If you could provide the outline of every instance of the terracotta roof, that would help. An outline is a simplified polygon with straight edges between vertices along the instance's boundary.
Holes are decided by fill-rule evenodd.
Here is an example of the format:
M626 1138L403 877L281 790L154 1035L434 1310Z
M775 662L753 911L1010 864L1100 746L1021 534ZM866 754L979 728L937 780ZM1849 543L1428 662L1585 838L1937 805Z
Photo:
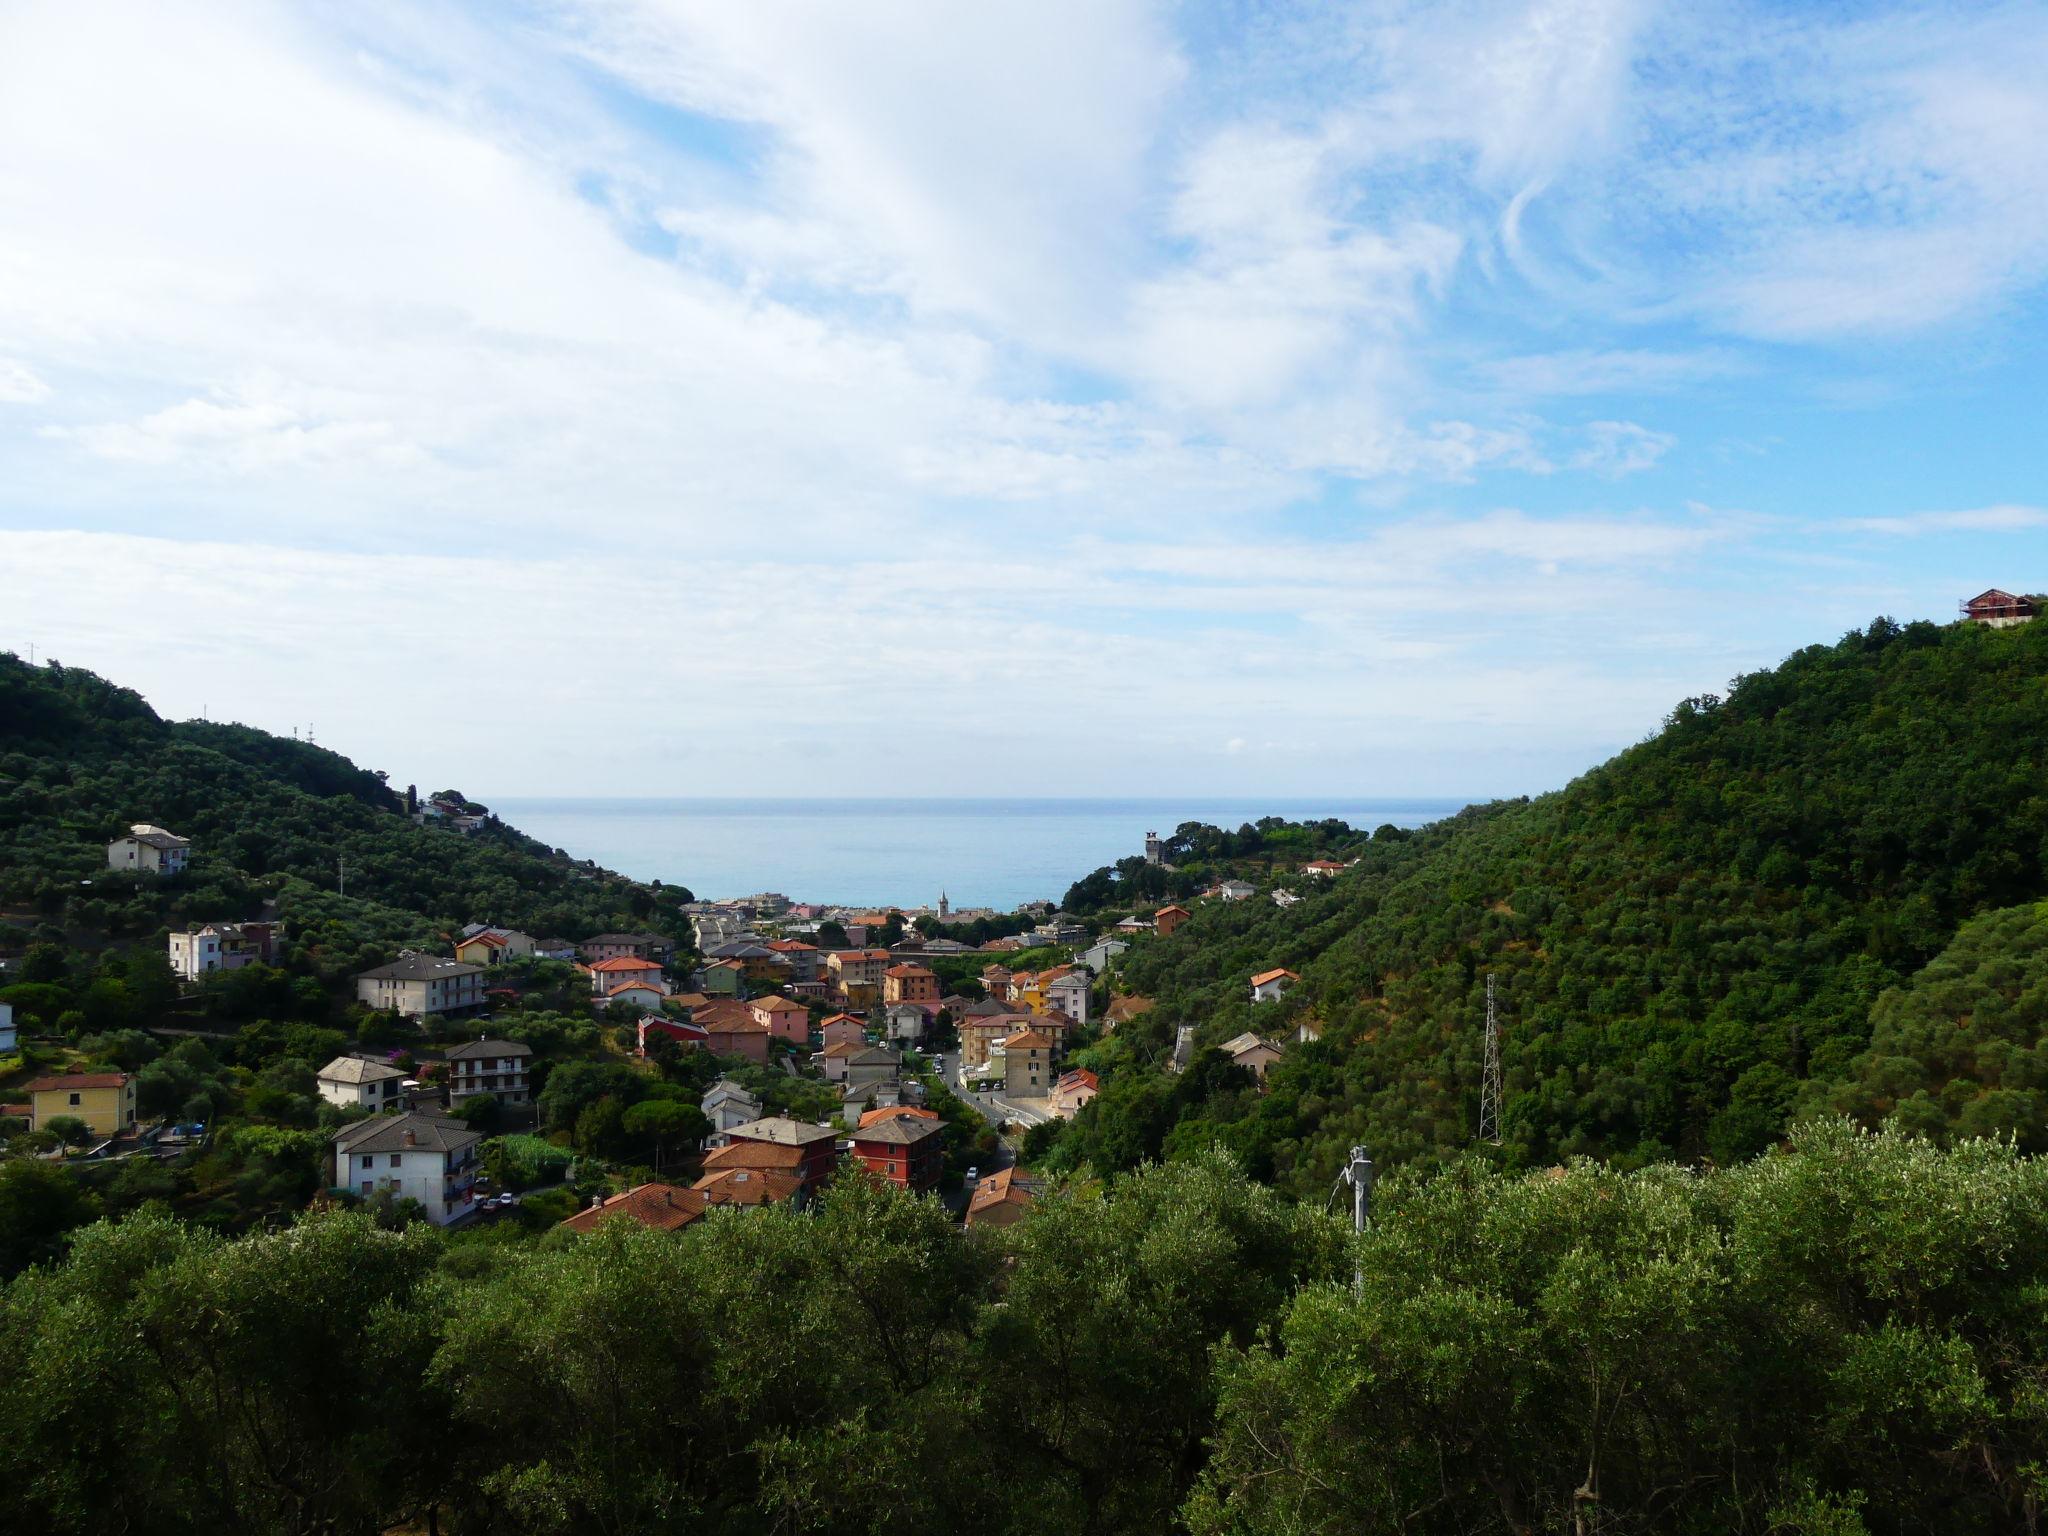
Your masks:
M741 1140L732 1142L705 1155L703 1166L708 1170L735 1168L761 1168L792 1169L800 1167L804 1160L804 1150L796 1146L757 1141Z
M1300 978L1294 973L1284 968L1276 968L1253 976L1251 985L1258 986L1282 978L1298 981Z
M1027 1049L1050 1049L1053 1042L1049 1038L1033 1029L1026 1028L1008 1037L1003 1042L1006 1049L1016 1047Z
M655 1230L675 1230L703 1216L708 1203L705 1195L697 1190L656 1182L639 1185L605 1199L601 1204L588 1207L558 1224L573 1231L588 1233L608 1219L625 1216Z
M802 1005L782 996L771 996L750 1001L747 1006L773 1012L788 1012L807 1013L807 1009Z
M887 977L901 979L916 977L928 977L936 975L927 968L914 963L905 962L890 966L884 973Z
M119 1088L129 1081L127 1073L110 1073L64 1074L39 1077L26 1084L20 1091L31 1094L48 1091L71 1091L93 1089Z
M853 1055L865 1047L862 1041L843 1040L825 1048L820 1054L825 1057L837 1059Z
M1083 1088L1099 1090L1099 1080L1096 1073L1087 1069L1072 1069L1062 1074L1056 1082L1056 1088L1062 1090L1072 1090Z
M1171 914L1177 914L1184 917L1193 915L1189 910L1177 904L1172 904L1160 909L1155 913L1155 917Z
M696 1182L694 1189L703 1193L709 1205L755 1206L790 1199L802 1188L802 1179L797 1175L771 1168L755 1167L734 1167L707 1174Z
M989 1175L981 1181L969 1203L966 1219L971 1223L977 1215L985 1214L998 1207L1007 1206L1022 1207L1030 1204L1035 1197L1032 1190L1015 1180L1016 1171L1013 1167L999 1170Z
M890 1106L866 1111L860 1116L859 1127L864 1129L871 1125L891 1118L911 1118L936 1120L940 1117L932 1110L914 1106Z
M859 1016L844 1012L828 1016L822 1023L821 1028L826 1028L842 1022L847 1022L855 1024L865 1030L867 1021Z
M622 982L605 990L605 997L616 997L628 992L647 991L663 997L667 995L659 982L642 980Z
M623 955L609 958L595 963L587 968L594 972L608 972L653 970L659 972L662 968L659 963L649 959Z
M816 952L816 947L799 941L789 940L774 940L768 942L766 948L781 953Z

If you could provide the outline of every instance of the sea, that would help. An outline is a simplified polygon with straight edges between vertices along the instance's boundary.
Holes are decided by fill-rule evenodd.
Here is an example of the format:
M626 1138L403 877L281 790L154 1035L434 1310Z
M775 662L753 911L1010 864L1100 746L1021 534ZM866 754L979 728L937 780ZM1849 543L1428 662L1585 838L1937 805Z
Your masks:
M943 892L955 908L986 907L1006 911L1035 898L1058 901L1073 882L1096 868L1142 851L1147 831L1168 835L1182 822L1197 821L1233 829L1271 815L1293 820L1337 818L1359 828L1417 827L1455 813L1467 802L1453 799L1321 799L748 799L494 798L492 811L531 837L630 876L688 887L700 899L725 899L772 891L796 901L866 906L935 904Z

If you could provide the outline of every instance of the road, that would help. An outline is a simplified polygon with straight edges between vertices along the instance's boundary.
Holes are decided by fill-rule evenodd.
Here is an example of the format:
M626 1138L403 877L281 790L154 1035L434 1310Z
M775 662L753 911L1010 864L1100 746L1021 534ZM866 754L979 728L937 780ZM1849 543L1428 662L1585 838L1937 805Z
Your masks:
M948 1083L962 1100L975 1106L990 1122L998 1127L1007 1120L1028 1127L1041 1123L1050 1117L1042 1111L1030 1109L992 1092L980 1093L969 1089L962 1075L959 1056L942 1054L938 1057L941 1079Z

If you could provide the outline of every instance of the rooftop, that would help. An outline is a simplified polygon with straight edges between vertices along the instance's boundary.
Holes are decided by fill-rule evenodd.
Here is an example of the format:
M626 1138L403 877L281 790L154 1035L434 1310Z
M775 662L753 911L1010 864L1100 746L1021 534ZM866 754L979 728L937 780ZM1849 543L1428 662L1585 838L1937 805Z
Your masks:
M802 1122L779 1115L754 1121L733 1129L728 1134L735 1138L794 1147L808 1147L822 1140L836 1140L836 1131L831 1127Z
M463 962L434 956L413 955L357 974L357 979L423 980L452 979L471 975L482 976L485 968Z
M393 1116L382 1116L343 1127L332 1139L333 1147L350 1154L386 1152L423 1151L455 1152L483 1139L460 1121L424 1112L415 1111Z
M320 1080L351 1085L359 1085L396 1079L402 1080L407 1074L387 1064L353 1056L342 1056L336 1058L320 1069L316 1076Z

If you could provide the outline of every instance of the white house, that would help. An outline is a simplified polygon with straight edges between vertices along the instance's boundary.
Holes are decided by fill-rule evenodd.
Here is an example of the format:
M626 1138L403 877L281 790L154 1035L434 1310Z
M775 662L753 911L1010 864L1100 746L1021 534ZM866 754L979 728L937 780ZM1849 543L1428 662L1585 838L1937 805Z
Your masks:
M486 1037L447 1049L449 1104L452 1109L478 1094L491 1094L501 1103L521 1104L528 1101L527 1059L533 1054L530 1045Z
M17 1048L18 1038L11 1005L0 1002L0 1052L12 1052Z
M184 871L188 863L190 847L189 841L150 823L132 823L128 834L106 844L107 864L111 870L175 875Z
M357 1122L340 1130L332 1140L334 1186L367 1198L388 1190L395 1199L415 1199L435 1224L446 1225L470 1215L476 1207L473 1187L478 1165L477 1147L482 1138L459 1121L429 1113L411 1112Z
M1283 887L1272 892L1271 899L1275 905L1284 909L1298 903L1301 899L1297 894Z
M1292 984L1298 982L1300 978L1290 971L1282 968L1275 968L1254 976L1251 981L1251 997L1254 1002L1275 1001L1281 999Z
M1224 900L1243 900L1248 899L1255 894L1255 887L1249 882L1233 879L1220 882L1215 888L1215 894Z
M1315 859L1303 864L1300 871L1303 876L1311 878L1327 879L1343 873L1346 867L1342 862L1328 859Z
M267 922L245 923L210 923L168 933L167 952L172 971L186 981L195 981L214 971L236 969L252 963L271 963L276 926Z
M709 1088L700 1102L700 1107L711 1123L713 1134L721 1137L735 1127L751 1123L763 1117L760 1104L746 1089L727 1079L720 1079Z
M1128 951L1130 944L1122 939L1104 938L1098 940L1089 947L1074 954L1074 962L1098 974L1107 970L1116 957Z
M1043 986L1042 993L1047 1003L1065 1013L1077 1024L1084 1024L1088 1021L1092 975L1077 971L1059 977Z
M334 1059L316 1073L316 1089L322 1099L339 1107L381 1110L398 1104L405 1074L396 1067L354 1056L342 1056Z
M357 974L357 999L374 1010L395 1010L403 1016L417 1017L458 1011L483 1006L485 968L429 955L409 954L389 964Z

